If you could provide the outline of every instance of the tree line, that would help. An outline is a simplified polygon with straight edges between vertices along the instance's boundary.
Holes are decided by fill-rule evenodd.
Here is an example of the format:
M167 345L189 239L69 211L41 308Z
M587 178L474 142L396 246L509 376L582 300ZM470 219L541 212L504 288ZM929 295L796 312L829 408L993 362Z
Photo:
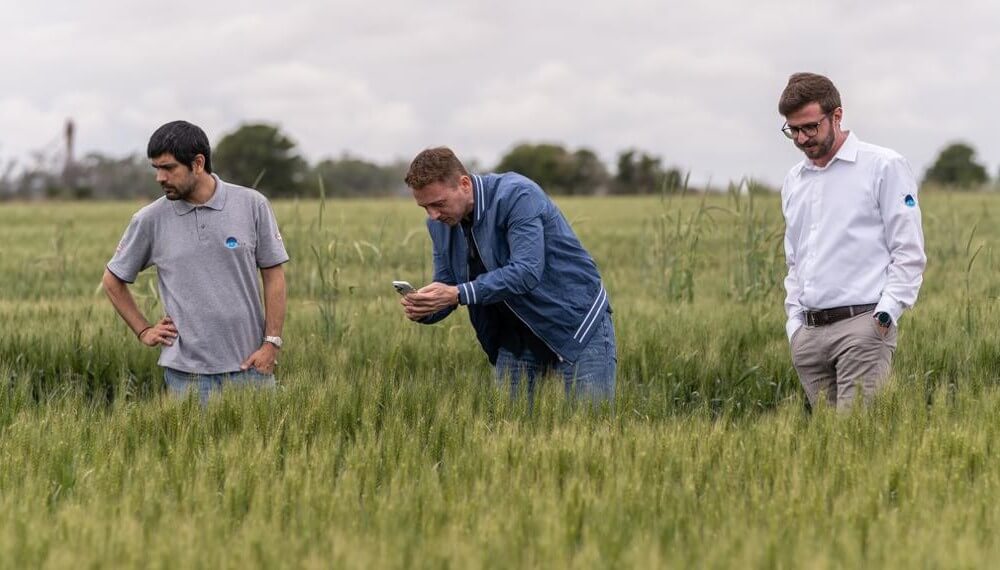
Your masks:
M325 158L312 165L301 156L294 141L276 125L255 123L243 125L225 136L214 146L212 160L215 171L225 180L258 189L270 197L369 197L406 194L402 180L408 164L402 160L381 164L348 154ZM594 151L586 148L572 149L556 143L521 143L510 149L490 171L516 171L533 179L551 194L570 195L647 194L679 192L687 188L687 176L680 168L665 165L662 157L637 149L627 149L617 153L613 174ZM0 172L0 198L22 198L110 199L157 196L159 191L145 156L111 157L92 152L60 171L40 160L32 167L17 169L12 163ZM958 142L945 147L923 177L925 183L962 189L979 189L990 182L985 167L976 160L975 151L969 144ZM469 167L478 171L480 165L470 160ZM753 190L768 189L752 183Z

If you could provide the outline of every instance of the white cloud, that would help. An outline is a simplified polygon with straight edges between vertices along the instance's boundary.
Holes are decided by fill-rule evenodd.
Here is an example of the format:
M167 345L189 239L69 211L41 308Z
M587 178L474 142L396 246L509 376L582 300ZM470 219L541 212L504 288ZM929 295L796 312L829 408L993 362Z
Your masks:
M376 95L364 80L299 61L261 67L244 76L217 84L211 92L214 99L233 101L232 118L242 117L248 120L262 120L281 123L310 155L317 157L349 150L382 159L394 158L402 144L417 145L418 120L409 104L402 101L385 100Z
M663 155L667 162L691 169L696 179L722 181L748 174L777 183L799 155L778 133L777 97L789 73L811 69L829 74L843 91L848 124L867 140L900 150L921 172L946 142L962 138L974 144L995 173L1000 151L990 104L1000 85L992 70L1000 39L994 30L1000 6L987 0L970 0L944 5L928 0L872 3L853 0L807 5L780 0L684 2L629 0L617 3L580 1L361 2L178 1L165 11L128 1L14 3L1 0L0 33L0 158L25 155L56 140L68 115L78 122L80 151L141 152L150 132L165 121L183 117L203 125L214 141L246 120L279 122L312 160L346 150L381 160L410 156L428 144L451 144L462 154L492 164L510 145L523 140L545 140L592 147L610 162L617 151L634 145Z

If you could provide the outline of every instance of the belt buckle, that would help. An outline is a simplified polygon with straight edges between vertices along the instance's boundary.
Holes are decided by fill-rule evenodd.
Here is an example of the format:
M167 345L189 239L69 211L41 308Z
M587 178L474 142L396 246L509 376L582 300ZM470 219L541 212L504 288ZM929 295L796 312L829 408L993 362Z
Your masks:
M808 320L810 325L815 327L824 326L829 324L829 315L823 310L819 310L810 312Z

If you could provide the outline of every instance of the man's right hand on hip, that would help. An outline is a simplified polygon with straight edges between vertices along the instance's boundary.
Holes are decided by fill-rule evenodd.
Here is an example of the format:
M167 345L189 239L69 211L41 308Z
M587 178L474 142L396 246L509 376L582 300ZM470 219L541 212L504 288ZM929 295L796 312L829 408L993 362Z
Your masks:
M172 346L174 340L178 335L177 329L170 317L166 316L159 321L154 325L148 327L139 333L138 338L146 346L153 347L162 345L167 346Z

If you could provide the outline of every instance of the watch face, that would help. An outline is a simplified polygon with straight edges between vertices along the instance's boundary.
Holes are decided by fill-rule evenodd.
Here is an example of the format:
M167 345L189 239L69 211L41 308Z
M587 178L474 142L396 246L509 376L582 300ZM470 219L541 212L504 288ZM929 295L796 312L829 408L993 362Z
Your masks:
M879 323L884 326L887 326L891 324L891 318L888 314L884 312L880 312L877 316Z

